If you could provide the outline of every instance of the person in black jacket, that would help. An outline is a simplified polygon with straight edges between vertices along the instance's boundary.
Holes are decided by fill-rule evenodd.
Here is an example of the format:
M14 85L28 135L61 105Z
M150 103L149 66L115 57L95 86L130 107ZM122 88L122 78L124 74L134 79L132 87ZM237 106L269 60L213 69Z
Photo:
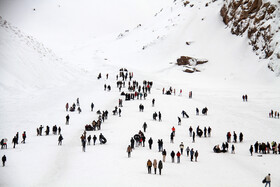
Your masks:
M171 155L172 161L173 164L174 162L175 152L173 150L170 155Z
M163 157L163 162L165 162L165 159L167 154L165 148L162 153Z
M61 133L58 139L58 145L62 145L62 142L63 138Z
M144 132L146 132L147 124L145 121L143 125Z
M160 175L161 175L161 171L163 167L163 164L161 160L160 160L158 164L159 174Z
M130 141L131 145L131 149L135 149L134 148L135 141L132 136Z
M5 165L6 159L7 161L5 154L2 158L3 168Z
M97 138L95 134L93 137L93 145L95 145Z
M149 149L153 149L152 148L153 141L151 137L150 138L148 141L149 145Z

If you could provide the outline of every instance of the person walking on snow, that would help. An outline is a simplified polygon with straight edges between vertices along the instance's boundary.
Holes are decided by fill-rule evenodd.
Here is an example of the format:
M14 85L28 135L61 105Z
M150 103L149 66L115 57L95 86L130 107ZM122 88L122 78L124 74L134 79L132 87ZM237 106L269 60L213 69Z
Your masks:
M191 138L192 136L193 129L191 125L189 128L189 133Z
M175 127L173 125L172 129L171 129L174 136L175 138Z
M166 154L167 154L165 148L162 153L163 157L163 162L165 162Z
M148 141L149 145L149 149L153 149L152 148L153 141L151 137L150 138Z
M21 143L24 143L25 145L26 134L25 130L22 135L22 139L23 139Z
M172 159L172 163L174 163L175 152L173 150L170 154Z
M181 125L181 119L182 118L178 117L178 125Z
M91 136L90 134L87 138L88 142L88 146L89 144L90 146Z
M6 159L7 161L5 154L2 158L2 163L4 168L5 166Z
M148 174L151 174L151 171L152 163L150 159L147 161Z
M189 155L190 149L188 145L186 149L187 154L187 158Z
M154 159L153 164L154 170L154 174L156 174L157 166L157 161L158 160Z
M69 120L70 118L69 113L66 117L66 125L69 125Z
M91 111L93 111L94 105L95 104L91 103Z
M253 155L253 145L251 145L249 150L251 155L252 157Z
M62 142L63 138L61 134L60 135L58 139L58 145L62 145Z
M268 185L269 185L269 187L271 186L271 178L269 173L265 178L265 187Z
M146 132L147 124L148 123L144 122L143 127L144 132Z
M160 175L161 175L161 171L163 168L163 164L161 160L160 160L158 164L159 174Z
M176 155L177 157L177 163L180 163L180 157L181 155L179 151L178 151Z
M159 117L159 121L161 121L161 112L159 110L158 117Z
M184 145L182 141L180 145L179 148L180 146L181 155L183 155L183 153Z
M195 156L195 162L197 162L198 152L196 149Z
M194 152L193 147L190 152L190 156L192 156L190 158L192 162L193 160Z
M130 145L129 144L127 148L128 158L132 157L131 156L132 149Z
M95 134L93 137L93 145L95 145L97 138Z

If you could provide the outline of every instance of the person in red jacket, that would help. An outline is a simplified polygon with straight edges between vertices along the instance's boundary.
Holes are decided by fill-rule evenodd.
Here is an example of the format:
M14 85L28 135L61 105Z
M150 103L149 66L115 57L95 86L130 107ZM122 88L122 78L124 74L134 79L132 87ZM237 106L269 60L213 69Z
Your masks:
M173 126L172 128L172 132L175 137L175 127Z
M177 157L177 163L180 163L180 157L181 155L179 151L178 151L176 155Z

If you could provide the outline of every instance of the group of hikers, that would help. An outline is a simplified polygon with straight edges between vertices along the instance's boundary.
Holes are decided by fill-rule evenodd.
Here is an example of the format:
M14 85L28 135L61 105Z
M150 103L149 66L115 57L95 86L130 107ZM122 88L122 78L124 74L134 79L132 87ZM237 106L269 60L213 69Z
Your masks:
M87 136L87 134L86 129L83 134L82 134L80 138L81 140L82 147L82 151L85 152L86 150L86 145L90 145L91 143L91 138L93 142L93 145L97 144L96 143L97 137L96 135L90 136L92 135ZM107 140L102 133L100 133L99 138L99 139L100 144L104 144L108 141Z
M226 139L227 137L227 142L230 143L231 141L232 134L229 132L227 132ZM234 130L233 135L233 142L236 143L237 143L237 135ZM243 134L244 133L240 132L239 137L239 142L243 142Z
M245 95L242 95L242 98L243 102L247 102L248 101L248 97L246 93Z
M161 175L161 172L163 168L163 164L161 160L157 163L157 161L155 158L152 164L152 162L149 158L147 162L148 174L151 174L151 170L152 166L154 169L154 174L158 173L157 172L157 167L159 171L159 175Z
M224 142L226 143L222 143L222 150L219 145L215 145L213 149L214 153L224 153L228 152L229 146L228 142ZM234 144L232 144L231 149L231 153L234 154L235 154L235 148Z
M13 147L14 149L16 145L17 145L19 141L19 132L17 132L15 136L12 138ZM7 145L8 139L4 138L2 138L0 143L1 145L1 149L7 149ZM26 133L26 131L24 131L22 135L22 139L21 143L25 144L26 136L27 138Z
M176 90L174 87L173 89L171 85L169 88L170 89L165 90L165 88L162 89L162 94L170 95L174 94L172 95L176 95ZM192 91L189 91L189 99L192 99ZM181 88L179 91L179 94L177 95L182 96L182 92L183 92Z
M269 142L265 143L264 142L260 143L257 140L256 142L253 147L253 145L251 145L249 150L251 154L252 157L253 153L253 152L261 154L270 154L271 150L273 154L277 154L277 151L279 155L280 153L280 143L278 144L274 141L270 144Z
M269 114L269 118L278 118L279 120L279 113L280 112L271 110Z

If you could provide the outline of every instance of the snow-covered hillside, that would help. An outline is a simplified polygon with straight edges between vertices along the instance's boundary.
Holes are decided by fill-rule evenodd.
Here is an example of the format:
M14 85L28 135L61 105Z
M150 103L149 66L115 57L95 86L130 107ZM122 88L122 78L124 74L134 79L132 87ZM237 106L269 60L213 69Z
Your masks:
M0 157L7 155L6 167L0 167L0 186L164 186L235 186L253 187L262 186L261 180L270 172L273 186L280 186L279 167L275 167L280 161L279 154L254 154L250 156L249 147L256 142L279 142L280 119L269 118L268 113L272 110L280 112L280 81L254 53L249 45L246 37L233 36L224 25L220 12L223 1L201 1L143 0L98 1L94 0L52 0L44 1L18 0L12 1L0 0L0 94L0 139L8 138L8 149L0 149ZM134 75L133 79L143 86L143 80L153 81L152 89L145 100L137 99L123 102L121 118L111 113L120 98L125 99L120 93L116 83L120 68L126 68ZM88 131L86 136L103 134L108 142L104 145L98 144L85 147L87 152L82 152L80 137L84 131L84 126L99 118L96 110L109 111L108 119L103 123L100 131ZM226 141L226 135L228 131L245 134L243 143L235 143L235 154L217 154L212 151L213 147ZM162 156L157 147L157 139L162 139L167 153L162 175L148 175L146 165L148 159L162 160ZM173 149L177 153L181 142L199 152L198 162L191 162L184 152L181 158L181 164L171 163L170 153ZM185 68L175 64L180 56L189 56L200 59L208 59L207 63L197 66L200 71L190 74L183 72ZM141 130L144 122L148 124L145 147L137 147L133 150L131 158L127 158L126 150L131 138ZM58 136L54 134L38 136L36 130L40 125L51 127L55 125L62 127L63 142L61 147L57 145ZM194 144L188 132L189 126L202 128L212 126L212 137L197 137ZM74 104L79 97L82 113L65 111L65 103ZM27 132L26 144L19 143L13 150L12 141L15 134L19 132L20 142L23 131ZM183 109L187 112L191 118L182 118L182 125L178 127L177 122ZM209 108L208 115L195 115L195 109ZM171 86L176 90L176 94L168 95L162 94L163 87L167 90ZM162 115L162 122L152 120L152 114L160 111ZM177 129L174 143L170 143L170 133L173 126ZM153 147L150 151L147 141L151 136L154 141ZM104 84L112 86L112 91L104 91ZM65 117L70 114L70 125L65 125ZM249 97L248 102L242 102L242 97L246 93ZM139 104L144 104L144 112L139 112ZM128 80L121 91L127 92ZM193 91L193 99L188 98L189 91ZM94 103L94 112L90 111L90 103ZM101 79L96 79L99 73L103 74ZM151 105L155 97L155 107ZM182 95L178 96L181 88Z

